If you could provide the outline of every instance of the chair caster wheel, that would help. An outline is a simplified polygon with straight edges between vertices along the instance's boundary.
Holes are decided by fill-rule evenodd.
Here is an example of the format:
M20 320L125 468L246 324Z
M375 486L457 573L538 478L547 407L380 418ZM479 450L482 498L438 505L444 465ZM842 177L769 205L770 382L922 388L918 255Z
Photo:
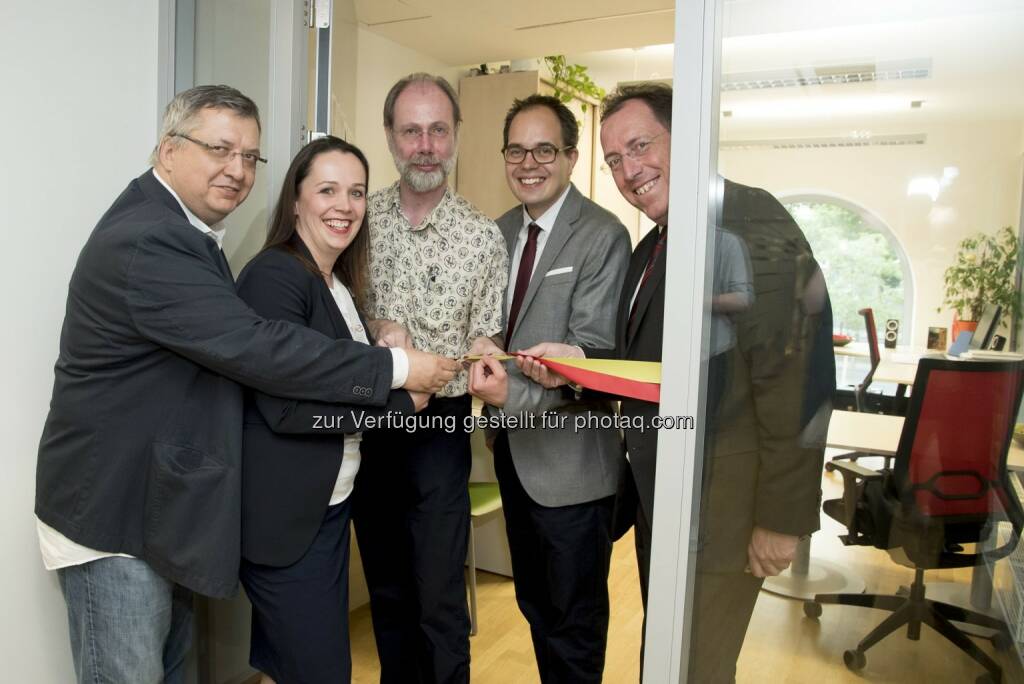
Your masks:
M835 471L836 467L832 461L827 461L829 462L826 462L824 467L825 471L830 473Z
M1004 632L1000 631L995 633L991 639L992 645L997 652L1001 652L1005 651L1011 647L1013 642L1009 635Z
M803 604L803 611L808 618L817 619L822 615L822 605L814 601L805 601Z
M861 650L846 650L843 655L844 663L849 670L856 672L862 670L866 665L866 656Z

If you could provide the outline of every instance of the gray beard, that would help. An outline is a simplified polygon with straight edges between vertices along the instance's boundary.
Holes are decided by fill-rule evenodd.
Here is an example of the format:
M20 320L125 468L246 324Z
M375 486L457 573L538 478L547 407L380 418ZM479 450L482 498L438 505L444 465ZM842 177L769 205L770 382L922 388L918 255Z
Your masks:
M428 192L436 189L444 183L446 179L446 172L442 169L424 173L407 165L401 172L401 176L404 182L413 190L420 193Z
M413 163L419 161L415 157L407 161L400 160L392 150L394 161L402 179L413 191L421 193L435 190L443 185L455 167L457 155L453 154L449 159L439 161L441 168L431 172L422 172L417 169L413 168ZM434 160L426 160L430 163Z

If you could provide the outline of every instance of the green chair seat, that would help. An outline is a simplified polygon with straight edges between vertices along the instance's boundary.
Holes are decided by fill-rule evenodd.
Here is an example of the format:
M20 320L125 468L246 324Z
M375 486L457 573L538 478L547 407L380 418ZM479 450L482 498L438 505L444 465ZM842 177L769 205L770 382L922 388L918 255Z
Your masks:
M502 505L498 483L490 482L469 483L469 492L471 508L471 516L476 517L482 516L500 509Z

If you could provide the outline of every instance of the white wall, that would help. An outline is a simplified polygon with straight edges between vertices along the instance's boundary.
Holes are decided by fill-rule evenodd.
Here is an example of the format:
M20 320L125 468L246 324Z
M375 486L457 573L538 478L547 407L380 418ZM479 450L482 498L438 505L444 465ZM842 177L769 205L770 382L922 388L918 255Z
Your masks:
M132 0L105 0L102 12L92 3L57 0L48 3L4 2L0 7L0 79L6 95L0 112L0 147L5 161L0 166L0 221L5 233L0 286L4 295L3 383L2 428L5 475L0 481L0 527L4 550L0 584L0 661L5 681L40 683L73 681L65 609L55 575L42 569L35 533L33 512L36 451L49 400L68 280L79 250L97 219L132 177L147 169L146 160L156 136L158 3Z
M408 74L420 71L443 76L457 89L461 71L457 68L449 66L430 57L382 37L359 27L358 37L357 79L355 117L355 142L365 153L370 165L370 191L390 185L399 178L388 148L382 122L382 108L387 93L395 82Z
M928 326L952 326L952 312L935 310L943 304L943 272L952 262L958 242L964 237L979 231L991 233L1006 224L1018 228L1021 196L1020 159L1024 136L1020 122L962 122L947 125L919 127L927 136L926 145L912 146L794 150L722 150L718 158L722 174L735 181L764 188L779 196L797 193L818 193L840 197L870 211L892 230L908 255L914 283L914 317L912 338L900 342L925 347ZM945 188L934 202L928 196L906 194L910 179L926 176L941 177L945 167L956 167L960 175ZM814 136L812 131L772 131L771 138ZM873 129L875 135L887 132Z

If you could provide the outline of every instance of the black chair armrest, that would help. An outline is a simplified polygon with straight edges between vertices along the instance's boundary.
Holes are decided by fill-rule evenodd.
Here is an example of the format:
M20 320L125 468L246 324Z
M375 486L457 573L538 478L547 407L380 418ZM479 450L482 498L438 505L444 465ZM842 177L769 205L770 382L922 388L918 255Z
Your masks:
M843 476L843 514L844 520L839 520L848 528L848 535L844 535L850 543L855 543L861 536L856 519L857 503L862 489L857 485L863 481L880 480L884 477L883 473L866 468L852 461L833 461L834 468Z

